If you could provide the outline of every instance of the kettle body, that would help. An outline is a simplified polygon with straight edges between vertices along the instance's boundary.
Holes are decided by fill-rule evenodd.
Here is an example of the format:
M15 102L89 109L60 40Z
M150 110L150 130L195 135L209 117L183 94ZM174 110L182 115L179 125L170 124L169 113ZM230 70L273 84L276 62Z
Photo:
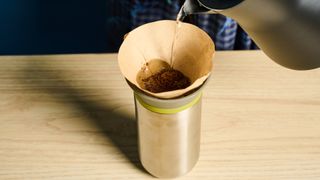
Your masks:
M223 1L219 0L187 0L183 6L183 10L185 14L202 13L217 13L222 14L236 20L239 24L250 36L255 42L272 60L281 65L288 68L298 70L306 70L320 68L320 0L227 0Z

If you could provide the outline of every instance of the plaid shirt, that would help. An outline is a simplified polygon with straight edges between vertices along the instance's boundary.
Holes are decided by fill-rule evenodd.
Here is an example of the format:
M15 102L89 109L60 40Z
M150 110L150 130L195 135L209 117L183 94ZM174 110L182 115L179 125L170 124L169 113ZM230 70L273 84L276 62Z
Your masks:
M247 49L257 49L257 47L251 39L234 20L219 14L204 14L202 15L193 15L191 22L201 28L209 34L214 41L216 46L216 50L224 50ZM179 0L168 0L164 1L146 0L135 0L133 6L131 13L132 21L133 28L137 27L143 24L154 21L164 19L168 19L175 20L178 12L181 6Z

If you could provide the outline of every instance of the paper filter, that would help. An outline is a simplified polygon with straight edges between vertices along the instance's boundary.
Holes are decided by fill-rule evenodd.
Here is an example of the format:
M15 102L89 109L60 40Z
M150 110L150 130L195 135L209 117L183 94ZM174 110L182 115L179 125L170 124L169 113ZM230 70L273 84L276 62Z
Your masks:
M191 24L185 23L179 23L178 26L176 21L164 20L150 23L140 26L129 33L126 37L120 48L118 56L118 60L121 72L129 82L145 93L159 98L163 98L167 99L181 96L201 86L209 76L212 68L212 60L214 53L214 44L210 37L203 31L199 28ZM181 72L190 79L191 85L184 89L170 91L158 93L153 93L142 88L137 81L137 74L145 67L147 63L156 59L166 61L172 68ZM152 73L158 69L161 69L161 63L157 63L159 67L154 67Z

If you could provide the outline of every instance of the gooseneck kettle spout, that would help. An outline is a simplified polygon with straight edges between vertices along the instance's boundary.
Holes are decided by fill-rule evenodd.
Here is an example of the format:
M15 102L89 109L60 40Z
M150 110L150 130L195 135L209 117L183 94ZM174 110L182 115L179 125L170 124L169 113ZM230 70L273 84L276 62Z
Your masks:
M186 0L180 14L180 21L186 14L203 13L218 13L232 18L238 22L240 26L244 29L261 49L273 60L279 64L290 69L301 70L320 68L320 0L222 0Z

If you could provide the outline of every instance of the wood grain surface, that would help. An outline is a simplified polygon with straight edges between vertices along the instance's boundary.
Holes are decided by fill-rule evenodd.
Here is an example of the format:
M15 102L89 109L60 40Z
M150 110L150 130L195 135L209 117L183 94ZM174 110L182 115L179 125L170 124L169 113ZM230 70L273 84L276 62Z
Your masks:
M128 179L137 180L154 178L144 171L139 161L137 146L137 135L132 92L120 74L116 59L116 54L84 55L18 56L0 56L0 179L33 179ZM283 68L271 61L260 51L239 51L235 52L218 52L214 60L214 68L212 76L205 90L203 98L202 137L200 160L192 171L179 179L214 179L225 180L238 179L243 180L252 179L301 180L320 179L320 70L302 71L294 71Z

